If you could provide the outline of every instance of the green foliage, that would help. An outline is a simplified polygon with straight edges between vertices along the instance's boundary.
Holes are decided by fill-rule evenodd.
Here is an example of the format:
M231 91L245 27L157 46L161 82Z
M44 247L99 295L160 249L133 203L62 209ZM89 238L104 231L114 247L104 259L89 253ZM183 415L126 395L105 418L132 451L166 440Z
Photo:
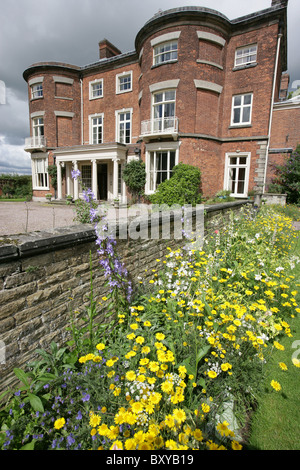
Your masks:
M19 175L1 174L0 179L2 183L2 191L4 197L7 194L10 198L24 198L31 199L32 195L32 180L31 175Z
M300 144L298 144L297 148L284 164L280 166L276 166L276 177L273 182L282 187L283 192L287 194L287 203L292 204L300 204Z
M200 191L201 181L201 172L199 168L186 164L180 163L173 168L173 176L168 180L166 180L159 185L154 195L150 196L151 203L160 205L165 204L169 206L177 204L181 205L190 204L194 206L199 203L201 203L201 195Z
M143 193L144 187L146 182L146 178L145 163L140 160L132 160L126 164L123 173L123 179L130 192L134 197Z

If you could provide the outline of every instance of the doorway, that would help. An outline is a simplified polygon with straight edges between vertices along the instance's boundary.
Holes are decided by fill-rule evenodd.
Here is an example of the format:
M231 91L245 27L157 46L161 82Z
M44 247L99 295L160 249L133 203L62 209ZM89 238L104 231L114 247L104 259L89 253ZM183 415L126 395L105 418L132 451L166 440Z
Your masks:
M107 181L108 175L107 164L102 164L102 163L97 165L97 172L98 188L98 192L100 200L107 200L107 194L108 186Z

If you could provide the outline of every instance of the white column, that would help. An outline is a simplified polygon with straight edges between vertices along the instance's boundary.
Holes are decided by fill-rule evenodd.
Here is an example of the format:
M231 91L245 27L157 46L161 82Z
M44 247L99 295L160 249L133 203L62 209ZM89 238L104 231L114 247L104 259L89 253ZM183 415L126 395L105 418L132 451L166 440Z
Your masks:
M62 180L61 167L61 163L59 162L57 162L57 199L62 199Z
M79 186L78 179L74 179L74 196L73 194L74 200L77 200L79 197ZM78 165L76 160L74 160L73 163L73 168L76 172L78 169Z
M67 195L71 195L72 193L72 187L71 172L71 168L70 164L66 164L66 175L67 191Z
M91 160L92 164L92 191L96 199L97 199L97 161L94 159Z
M113 197L114 199L118 198L118 163L119 161L116 157L113 161Z

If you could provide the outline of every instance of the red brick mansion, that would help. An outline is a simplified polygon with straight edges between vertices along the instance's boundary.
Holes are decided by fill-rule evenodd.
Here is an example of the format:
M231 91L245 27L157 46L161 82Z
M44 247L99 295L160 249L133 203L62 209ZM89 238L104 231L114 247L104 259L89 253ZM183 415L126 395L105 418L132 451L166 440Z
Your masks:
M76 200L82 192L81 183L71 178L71 170L81 170L83 184L91 188L98 200L126 199L126 187L122 177L123 166L132 159L140 158L145 162L147 176L145 194L152 194L163 180L170 178L173 166L181 161L201 168L203 195L210 196L223 189L229 190L235 198L246 198L250 190L265 190L270 178L270 162L276 161L296 147L300 124L299 101L291 105L287 97L289 77L287 71L287 0L272 0L269 8L230 21L220 12L202 7L182 7L159 12L146 23L136 35L134 51L123 53L107 40L99 42L99 61L82 67L56 62L39 62L28 67L23 75L28 85L31 136L26 141L25 148L31 155L34 199L44 198L47 193L52 192L48 170L49 165L57 165L57 200L71 194ZM282 126L282 121L286 122L285 113L296 111L289 125Z

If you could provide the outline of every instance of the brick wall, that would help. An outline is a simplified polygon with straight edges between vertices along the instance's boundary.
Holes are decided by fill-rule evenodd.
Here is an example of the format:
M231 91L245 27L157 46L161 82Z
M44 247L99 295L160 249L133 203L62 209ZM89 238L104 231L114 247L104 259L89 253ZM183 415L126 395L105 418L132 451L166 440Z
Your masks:
M22 367L35 358L35 350L40 347L47 349L53 340L61 347L69 337L66 327L70 324L70 296L73 300L74 309L79 311L78 318L82 316L84 310L88 303L90 272L89 255L92 251L93 283L95 298L99 300L107 292L102 271L99 267L96 253L95 234L93 228L87 225L58 229L48 233L39 232L21 236L6 237L0 243L0 346L5 345L5 363L0 365L0 392L14 385L16 380L13 371L13 367ZM171 239L159 239L117 240L117 250L125 264L135 285L139 282L139 275L146 281L153 275L152 270L160 267L155 260L167 254L167 247L175 248L185 243L183 239L174 239L171 228ZM226 223L230 210L240 210L244 203L235 202L207 207L206 229L215 228ZM104 313L98 305L100 321Z

